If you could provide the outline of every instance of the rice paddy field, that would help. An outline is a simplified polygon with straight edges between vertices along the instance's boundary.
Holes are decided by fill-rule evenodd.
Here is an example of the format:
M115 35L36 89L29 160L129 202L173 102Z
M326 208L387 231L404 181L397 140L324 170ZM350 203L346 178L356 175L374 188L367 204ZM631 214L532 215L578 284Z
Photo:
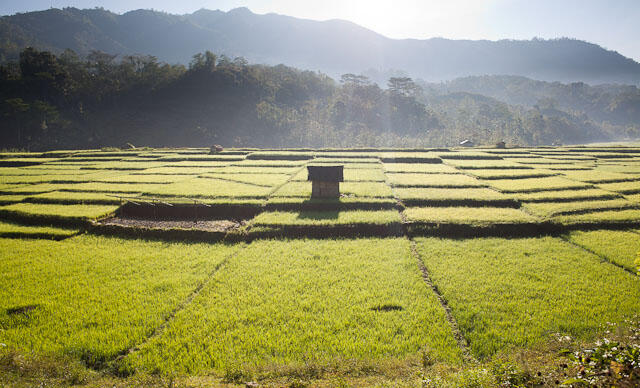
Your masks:
M230 149L210 155L209 149L82 150L54 153L0 153L0 387L9 386L350 386L492 387L513 386L582 386L569 378L566 354L592 345L602 338L637 329L640 306L640 146L491 149L366 149L276 150ZM345 166L340 198L312 198L307 166Z

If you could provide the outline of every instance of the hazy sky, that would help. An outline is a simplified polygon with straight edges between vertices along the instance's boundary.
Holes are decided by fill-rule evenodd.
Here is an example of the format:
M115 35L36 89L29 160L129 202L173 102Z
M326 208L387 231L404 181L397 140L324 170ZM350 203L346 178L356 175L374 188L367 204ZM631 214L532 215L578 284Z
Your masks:
M608 49L615 50L640 62L640 0L397 0L389 1L355 0L171 0L0 0L0 14L4 15L54 7L59 8L70 6L81 8L92 8L98 6L119 13L134 9L154 9L178 14L190 13L201 8L228 10L236 7L245 6L260 14L272 12L299 17L320 20L339 18L349 20L392 38L418 38L441 37L457 39L517 39L571 37L597 43Z

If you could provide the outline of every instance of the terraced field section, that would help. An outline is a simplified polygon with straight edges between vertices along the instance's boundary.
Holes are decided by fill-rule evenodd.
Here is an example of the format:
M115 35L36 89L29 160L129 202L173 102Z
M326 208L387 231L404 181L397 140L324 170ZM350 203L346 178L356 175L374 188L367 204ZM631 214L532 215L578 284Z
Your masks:
M429 373L455 373L469 369L482 374L483 386L502 386L498 376L491 375L495 361L533 349L545 349L553 338L570 338L577 344L596 340L610 324L626 325L640 310L640 280L636 261L640 247L640 146L558 147L503 149L297 149L277 150L231 149L210 155L209 149L139 149L123 151L89 150L40 153L0 154L0 326L0 376L21 374L4 366L36 357L75 363L116 380L116 384L142 385L135 376L207 376L204 384L258 382L268 385L313 384L336 374L347 379L366 379L360 386L420 386L430 379ZM345 166L340 198L312 198L307 166ZM345 383L331 380L325 387Z

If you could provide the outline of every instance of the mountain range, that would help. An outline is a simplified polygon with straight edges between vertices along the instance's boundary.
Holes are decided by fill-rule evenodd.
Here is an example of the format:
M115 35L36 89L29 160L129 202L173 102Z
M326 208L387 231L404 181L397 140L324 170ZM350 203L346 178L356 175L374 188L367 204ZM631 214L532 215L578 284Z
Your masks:
M640 64L614 51L607 50L593 43L567 38L548 40L455 40L440 38L424 39L391 39L350 22L341 20L315 21L274 14L258 15L245 8L237 8L226 12L203 9L187 15L176 15L150 10L135 10L120 15L101 8L87 9L65 8L17 14L0 18L0 61L16 60L22 48L29 46L58 53L70 48L83 56L95 50L118 55L141 54L153 55L163 62L188 64L194 54L208 50L231 57L244 57L251 63L281 64L322 72L334 77L347 73L368 73L386 74L399 71L412 77L432 82L479 75L512 75L547 81L575 82L580 81L592 84L616 83L640 85Z

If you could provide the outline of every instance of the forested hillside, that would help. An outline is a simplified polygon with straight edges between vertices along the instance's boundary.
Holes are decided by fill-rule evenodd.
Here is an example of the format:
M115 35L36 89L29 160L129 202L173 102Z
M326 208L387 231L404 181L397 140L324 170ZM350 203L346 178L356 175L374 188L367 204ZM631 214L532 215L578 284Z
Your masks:
M420 85L407 77L394 77L381 87L364 76L345 74L337 81L323 74L284 66L254 65L239 57L233 59L208 52L194 56L188 67L163 63L151 56L126 56L119 60L113 55L94 51L84 59L69 50L60 55L29 48L21 52L19 61L5 63L0 68L0 114L1 148L37 149L120 146L128 143L152 146L199 146L217 144L229 146L277 147L451 146L466 138L488 144L503 140L510 144L535 145L558 143L581 143L639 136L639 126L633 112L637 107L637 88L628 88L629 93L615 94L621 105L632 107L613 119L595 117L578 109L561 109L571 103L514 105L501 101L497 87L493 97L453 90L458 83ZM612 96L608 87L588 88L584 97L596 102ZM574 87L558 85L558 89Z
M518 75L541 80L568 82L640 84L640 64L618 53L588 42L565 38L548 40L541 39L488 41L484 40L453 40L440 38L395 40L344 20L315 21L274 14L258 15L245 8L237 8L227 12L204 10L185 15L175 15L149 10L136 10L121 15L100 8L88 9L64 8L0 17L0 60L17 60L21 50L29 46L59 54L69 47L83 57L96 50L123 56L142 53L156 56L162 62L187 64L194 53L208 50L231 57L242 56L251 62L271 65L284 64L307 70L320 71L335 78L345 73L360 73L370 70L385 72L394 69L405 71L409 76L434 82L473 75L502 74ZM375 79L383 84L386 79Z

